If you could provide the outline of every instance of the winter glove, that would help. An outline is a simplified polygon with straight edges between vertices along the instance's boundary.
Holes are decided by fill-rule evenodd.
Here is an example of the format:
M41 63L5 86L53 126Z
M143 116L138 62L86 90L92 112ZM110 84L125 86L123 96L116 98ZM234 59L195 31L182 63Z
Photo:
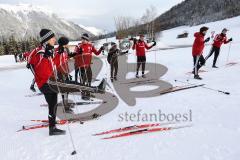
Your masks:
M205 39L204 43L205 41L205 43L209 41L210 39L210 37L206 38L208 39Z
M106 48L104 46L101 46L100 50L102 51Z
M53 51L52 51L54 48L54 46L49 46L51 45L47 44L45 50L44 54L43 55L44 58L48 58L53 56Z
M31 65L28 63L27 62L26 68L29 69L31 68Z
M156 42L154 40L153 43L152 47L155 46L156 46Z
M234 40L232 39L231 37L228 41L230 42Z
M138 43L137 42L137 39L135 37L133 40L134 44Z

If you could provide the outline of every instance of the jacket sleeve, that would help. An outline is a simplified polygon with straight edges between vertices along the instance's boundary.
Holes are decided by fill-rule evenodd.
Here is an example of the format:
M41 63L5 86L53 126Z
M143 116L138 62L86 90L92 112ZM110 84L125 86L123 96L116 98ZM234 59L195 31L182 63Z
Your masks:
M37 63L35 55L36 55L36 49L34 49L30 54L28 60L28 64L35 65Z
M145 48L148 50L152 48L152 46L150 46L145 42L144 41Z
M135 50L136 49L136 45L138 44L134 43L132 47L132 50Z
M231 41L227 40L227 37L225 37L224 42L224 44L226 44L230 42Z
M98 52L94 46L92 46L92 52L96 55L97 55L101 54L102 50L100 49L99 48Z

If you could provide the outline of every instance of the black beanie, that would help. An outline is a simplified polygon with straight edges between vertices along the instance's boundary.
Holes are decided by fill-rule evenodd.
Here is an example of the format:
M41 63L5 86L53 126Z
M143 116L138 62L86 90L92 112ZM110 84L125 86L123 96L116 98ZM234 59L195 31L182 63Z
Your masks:
M200 30L201 33L208 30L210 28L203 26L205 27L201 27Z
M65 37L60 37L58 41L59 46L63 46L68 44L69 43L69 39Z
M40 38L41 44L43 44L55 36L55 35L51 30L47 29L42 29L40 32Z
M81 38L86 40L89 41L89 35L86 33L84 33Z

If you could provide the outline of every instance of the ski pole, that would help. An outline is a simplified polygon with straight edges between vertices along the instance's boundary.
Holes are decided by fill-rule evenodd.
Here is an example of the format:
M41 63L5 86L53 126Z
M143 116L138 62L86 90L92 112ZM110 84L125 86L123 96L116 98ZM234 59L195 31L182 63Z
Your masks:
M211 88L203 86L201 86L202 88L214 91L228 95L230 95L230 92L228 92L224 91ZM181 81L179 80L175 80L175 82L178 82L191 85L197 85L195 84L189 83L187 79L187 82Z
M228 63L229 59L229 58L231 47L232 42L230 42L229 46L227 59L226 63Z
M75 145L74 143L72 134L70 128L69 123L67 123L67 126L70 137L71 143L73 148L73 152L72 150L71 155L73 155L77 154ZM56 81L57 81L57 71L56 67L53 63L53 62L52 58L49 58L50 61L52 66L53 71L53 75ZM65 119L67 119L65 108L65 104L63 102L63 107L64 105L63 110ZM62 94L60 88L56 82L57 89L60 94Z

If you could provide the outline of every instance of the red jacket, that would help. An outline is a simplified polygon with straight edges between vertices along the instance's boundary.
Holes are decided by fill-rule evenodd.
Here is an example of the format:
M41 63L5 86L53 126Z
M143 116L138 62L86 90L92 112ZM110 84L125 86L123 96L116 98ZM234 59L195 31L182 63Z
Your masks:
M132 49L135 50L136 48L136 55L139 56L145 56L146 51L144 50L147 49L148 50L152 48L153 47L150 47L143 41L138 40L136 43L136 44L133 45Z
M33 65L34 74L36 83L37 83L39 89L40 88L49 80L49 79L53 74L53 70L54 60L53 60L50 58L44 58L43 55L44 51L45 53L45 49L41 46L32 51L29 57L28 62L29 64Z
M228 41L226 35L224 34L217 34L214 39L214 41L213 46L214 46L218 48L220 48L223 43L226 44L230 42Z
M57 71L63 74L68 74L69 72L68 61L69 59L68 54L65 50L63 53L59 54L59 48L56 48L55 50L55 54L54 61L57 68Z
M194 35L195 38L192 49L192 55L195 56L202 55L204 48L204 42L205 44L204 39L204 35L202 33L198 32L197 31Z
M75 67L79 68L80 67L86 67L86 68L90 66L91 64L92 57L92 53L96 54L94 55L99 55L101 53L101 49L97 51L94 46L90 43L83 44L79 43L75 48L74 52L76 53L76 56L74 57L75 61ZM82 53L79 51L82 50Z

